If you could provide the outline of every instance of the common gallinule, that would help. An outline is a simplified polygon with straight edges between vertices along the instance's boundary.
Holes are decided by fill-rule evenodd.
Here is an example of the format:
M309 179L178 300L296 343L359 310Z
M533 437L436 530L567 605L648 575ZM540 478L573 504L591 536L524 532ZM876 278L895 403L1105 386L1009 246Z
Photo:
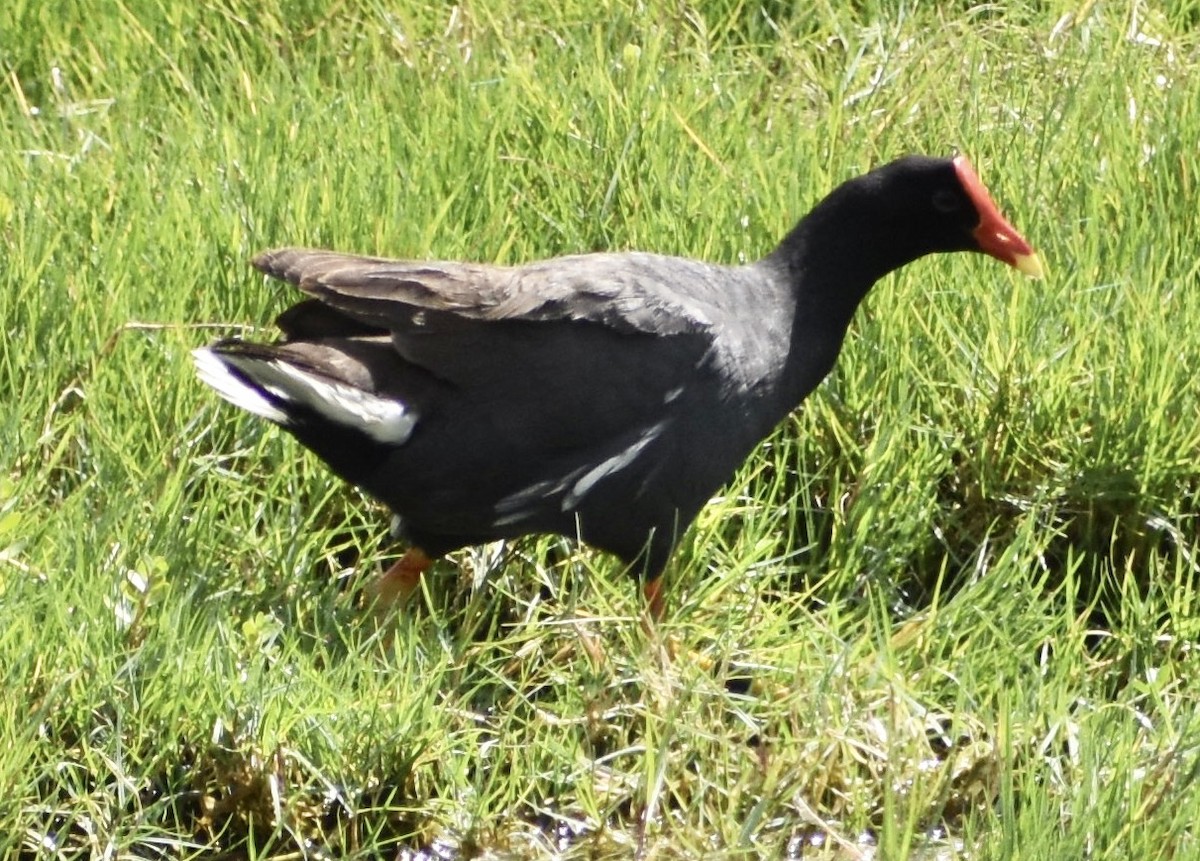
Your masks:
M750 265L730 266L640 252L572 255L513 267L454 262L410 262L301 249L272 250L254 259L255 268L296 285L309 297L279 315L282 340L269 346L229 338L194 352L199 375L226 400L285 428L340 475L393 510L393 533L412 548L385 575L378 590L394 598L411 590L432 559L466 545L536 533L576 536L619 557L642 582L652 616L663 615L660 576L683 530L762 438L807 396L832 368L853 313L875 280L929 252L982 251L1036 278L1042 269L1031 247L1002 216L964 156L945 160L912 155L841 184L800 221L772 253Z

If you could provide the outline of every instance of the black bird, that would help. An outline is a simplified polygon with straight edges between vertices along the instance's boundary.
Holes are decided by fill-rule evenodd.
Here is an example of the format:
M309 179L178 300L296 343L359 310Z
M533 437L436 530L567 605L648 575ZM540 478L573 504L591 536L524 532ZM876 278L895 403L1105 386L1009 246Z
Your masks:
M763 260L735 267L641 252L572 255L513 267L457 262L410 262L301 249L271 250L254 259L255 268L299 287L309 298L287 309L276 321L284 338L268 346L229 338L194 352L199 375L225 399L286 429L342 476L394 511L393 532L412 546L378 586L392 600L411 591L433 558L467 545L537 533L575 536L620 558L642 582L652 616L664 614L660 576L679 538L702 507L754 448L831 371L856 308L878 278L928 253L982 251L1036 278L1042 274L1037 255L1000 213L966 159L910 156L843 183L826 197Z

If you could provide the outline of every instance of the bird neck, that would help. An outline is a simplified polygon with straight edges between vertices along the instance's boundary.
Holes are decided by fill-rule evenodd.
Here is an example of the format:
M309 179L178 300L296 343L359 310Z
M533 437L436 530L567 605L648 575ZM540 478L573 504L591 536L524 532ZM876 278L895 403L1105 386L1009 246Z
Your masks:
M848 321L874 283L887 274L930 252L914 235L912 227L890 210L879 194L860 178L846 183L836 189L801 219L766 260L790 283L797 298L799 310L819 311L826 320Z
M772 279L793 296L795 310L791 328L789 354L780 383L780 399L790 408L804 398L833 367L853 315L874 283L890 272L927 252L907 238L911 233L878 205L878 196L852 182L838 188L804 217L761 264L772 270Z

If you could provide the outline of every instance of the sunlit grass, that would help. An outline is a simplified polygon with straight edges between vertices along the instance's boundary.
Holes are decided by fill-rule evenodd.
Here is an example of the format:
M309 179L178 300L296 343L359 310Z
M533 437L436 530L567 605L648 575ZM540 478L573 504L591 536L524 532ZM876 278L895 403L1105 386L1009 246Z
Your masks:
M378 857L428 857L1183 858L1197 854L1196 575L1200 557L1200 342L1197 4L954 4L634 4L124 3L110 9L17 0L6 7L0 51L0 397L0 668L10 695L0 700L0 848L13 857ZM1042 252L1052 277L1035 284L978 255L925 260L880 283L857 316L836 371L701 514L671 565L671 615L657 638L641 630L639 592L611 559L550 538L461 553L436 568L417 612L381 625L359 603L359 585L387 559L386 514L338 482L282 433L222 405L193 378L187 350L240 326L267 326L289 296L251 274L246 261L264 247L300 243L399 256L515 261L579 250L641 248L727 261L755 259L836 182L906 152L967 152L1011 218ZM668 661L668 634L692 653Z

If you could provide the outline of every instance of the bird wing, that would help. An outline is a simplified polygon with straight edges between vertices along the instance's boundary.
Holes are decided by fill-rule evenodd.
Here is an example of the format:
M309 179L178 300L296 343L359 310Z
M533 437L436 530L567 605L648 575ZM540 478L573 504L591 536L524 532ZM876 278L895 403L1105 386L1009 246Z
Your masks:
M516 267L454 262L413 262L342 254L328 251L289 248L266 252L254 260L255 267L269 275L290 282L323 303L364 324L395 332L413 329L454 328L454 321L578 321L596 323L618 332L666 335L701 333L711 326L711 315L704 303L676 289L680 281L705 280L706 264L681 259L641 253L573 255Z
M380 363L379 389L416 367L460 393L436 408L440 416L464 409L463 424L487 424L489 441L514 453L580 450L598 446L658 420L706 373L702 366L715 340L706 305L677 288L694 270L697 281L713 272L702 263L638 253L567 256L514 268L455 262L409 262L309 250L285 249L260 255L253 264L267 274L293 283L312 298L285 311L278 321L289 341L373 338L387 334L404 367Z

